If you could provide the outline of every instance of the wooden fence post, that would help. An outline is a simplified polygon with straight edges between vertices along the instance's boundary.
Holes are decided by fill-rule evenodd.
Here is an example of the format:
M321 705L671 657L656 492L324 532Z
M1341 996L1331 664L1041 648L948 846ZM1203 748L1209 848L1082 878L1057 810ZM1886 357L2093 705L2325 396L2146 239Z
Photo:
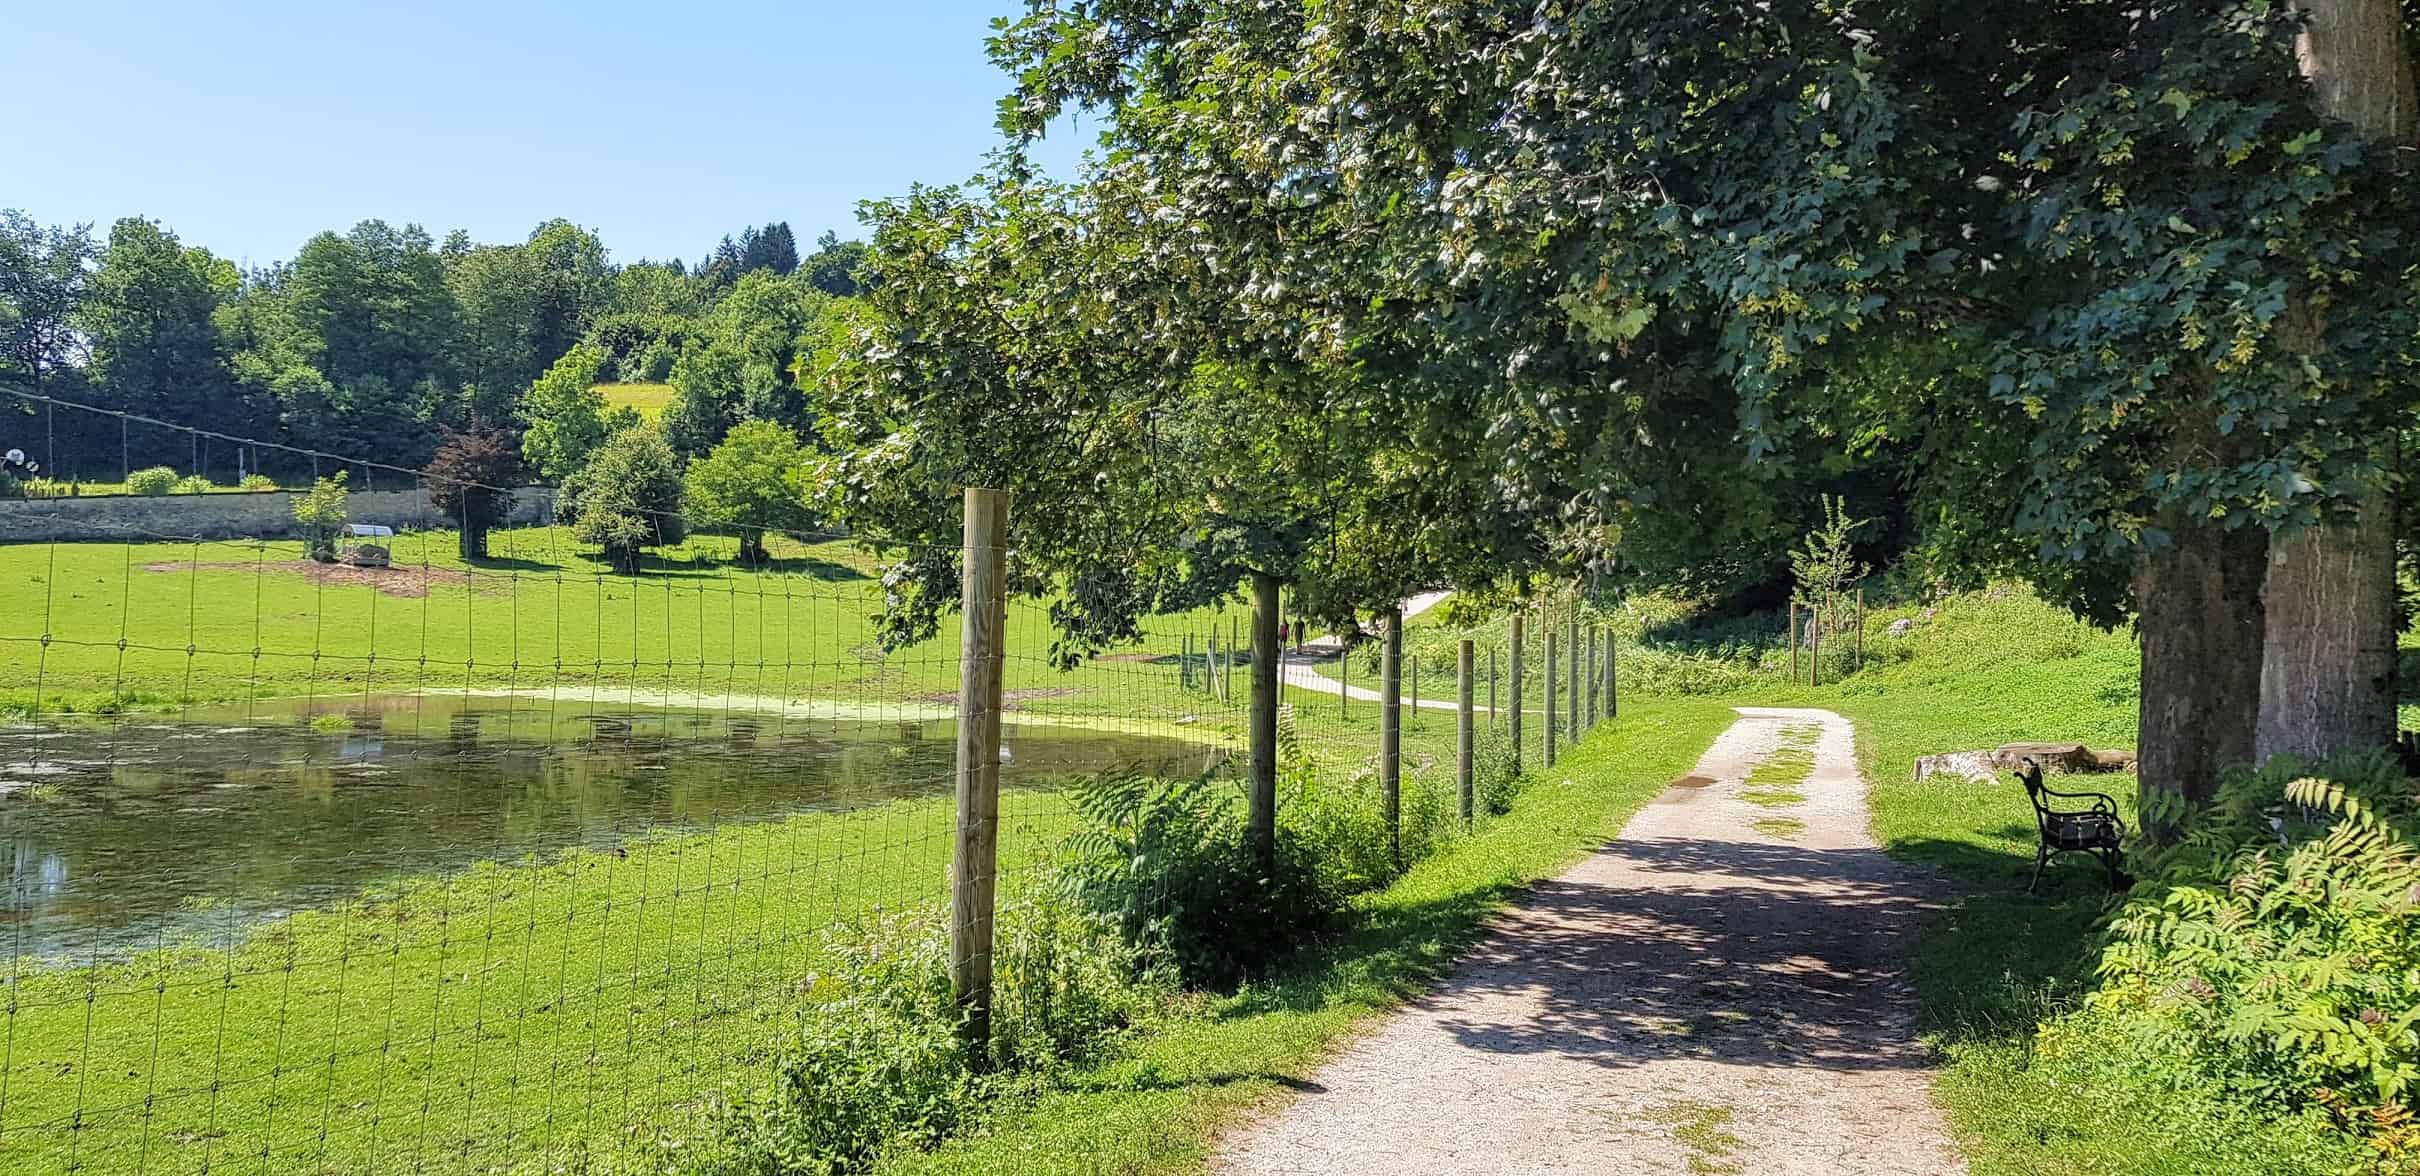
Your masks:
M1253 573L1255 607L1252 638L1250 713L1250 753L1251 789L1248 802L1247 835L1266 877L1275 866L1277 751L1277 709L1280 695L1279 588L1276 576L1265 572Z
M1524 751L1522 730L1525 656L1525 623L1523 614L1516 610L1510 621L1509 707L1507 717L1512 766L1516 777L1521 774Z
M1790 669L1792 685L1797 684L1800 678L1800 668L1798 650L1799 622L1798 602L1794 598L1790 601L1787 637L1790 654Z
M1472 820L1474 807L1474 670L1475 651L1473 639L1465 638L1459 642L1457 657L1457 775L1460 815L1467 826Z
M1606 631L1605 659L1603 673L1605 680L1605 698L1604 717L1610 720L1618 717L1618 632L1609 626Z
M1823 630L1818 614L1810 609L1810 623L1808 641L1809 685L1819 687L1821 684L1821 673L1820 652L1822 644Z
M1399 865L1402 861L1400 836L1402 638L1403 616L1399 605L1387 611L1381 672L1381 762L1382 806L1389 834L1391 859Z
M1566 702L1566 732L1567 744L1576 744L1582 736L1583 656L1580 624L1575 607L1573 618L1568 623L1565 655L1568 663L1566 671L1568 695Z
M1005 625L1005 557L1009 496L1007 491L969 487L965 493L961 676L956 749L956 825L952 864L950 959L953 998L965 1013L964 1034L980 1051L989 1048L995 888L997 870L1000 754Z
M1543 765L1552 769L1557 759L1557 730L1559 719L1557 703L1558 667L1557 635L1551 623L1546 628L1544 643Z
M1231 702L1232 676L1241 643L1239 639L1237 618L1229 617L1229 640L1226 650L1226 660L1223 667L1221 682L1221 702Z
M1339 683L1340 717L1349 717L1350 688L1349 679L1349 670L1353 647L1349 639L1339 638L1342 643L1337 675Z
M1601 713L1602 663L1600 656L1601 627L1591 625L1588 630L1586 670L1587 683L1586 694L1586 723L1591 730L1599 722Z

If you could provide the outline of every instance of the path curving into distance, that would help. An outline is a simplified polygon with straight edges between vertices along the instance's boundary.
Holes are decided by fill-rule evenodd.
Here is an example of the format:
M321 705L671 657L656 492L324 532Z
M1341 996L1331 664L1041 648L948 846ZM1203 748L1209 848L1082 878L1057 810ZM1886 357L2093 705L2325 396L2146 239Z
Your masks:
M1533 887L1437 986L1331 1060L1290 1103L1223 1139L1212 1170L1232 1174L1631 1174L1696 1172L1792 1176L1855 1172L1912 1176L1964 1171L1930 1096L1930 1059L1916 1039L1906 960L1938 886L1885 856L1871 838L1850 723L1824 710L1744 708L1694 769L1631 819L1620 836L1562 877Z
M1279 661L1282 685L1333 695L1341 692L1351 699L1374 702L1383 701L1378 690L1344 683L1319 673L1316 666L1338 659L1343 653L1342 639L1333 635L1325 635L1304 642L1285 653ZM1451 592L1439 591L1415 595L1403 602L1403 616L1407 620L1439 604L1450 596ZM1454 699L1421 698L1415 703L1422 708L1452 711L1459 707ZM1408 705L1416 702L1407 696L1403 701Z

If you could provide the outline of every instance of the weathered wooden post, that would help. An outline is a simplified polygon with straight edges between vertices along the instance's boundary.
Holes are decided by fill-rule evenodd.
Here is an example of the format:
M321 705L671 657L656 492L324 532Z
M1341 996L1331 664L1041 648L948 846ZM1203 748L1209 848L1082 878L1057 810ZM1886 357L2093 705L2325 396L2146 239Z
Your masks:
M1382 806L1389 834L1391 859L1401 864L1400 824L1402 640L1403 618L1399 605L1387 611L1381 671L1381 762Z
M1223 667L1221 682L1221 702L1231 702L1232 674L1241 644L1238 631L1239 620L1230 615L1229 622L1229 640L1226 650L1226 660Z
M1515 611L1510 620L1509 708L1507 717L1512 766L1516 778L1521 774L1524 751L1522 730L1525 658L1525 625L1523 613Z
M1460 816L1467 826L1472 821L1474 809L1474 640L1465 637L1459 642L1457 657L1457 776Z
M1499 661L1497 651L1491 648L1489 652L1488 673L1488 715L1491 729L1499 723L1498 703L1498 685Z
M1808 638L1809 685L1821 686L1821 668L1820 655L1823 633L1823 627L1817 614L1810 608L1810 622Z
M1280 622L1279 583L1275 576L1265 572L1253 573L1255 607L1252 638L1250 713L1250 787L1247 828L1249 841L1266 878L1275 865L1277 752L1277 712L1280 690L1278 626Z
M1793 686L1800 680L1800 668L1798 650L1799 620L1798 602L1794 598L1790 601L1787 639L1789 644L1791 678Z
M1600 651L1602 637L1601 627L1592 625L1588 630L1586 669L1587 680L1586 705L1586 725L1592 729L1599 722L1601 714L1602 666Z
M955 782L957 819L952 861L950 960L953 997L966 1016L963 1033L980 1051L989 1045L995 885L997 869L1000 759L1006 587L1005 562L1009 496L1006 491L968 487L964 495L961 685L958 710Z
M1340 717L1349 717L1350 688L1349 679L1349 670L1353 647L1349 640L1344 640L1340 647L1341 651L1337 671L1337 675L1339 683Z
M1543 765L1551 769L1557 760L1557 729L1559 722L1557 702L1558 658L1557 635L1551 624L1546 627L1544 651Z
M1604 673L1605 683L1605 717L1610 720L1618 717L1618 633L1609 626L1606 632Z
M1567 643L1565 653L1567 664L1566 736L1568 743L1576 744L1582 736L1581 718L1583 689L1582 683L1584 663L1581 638L1581 628L1576 610L1567 627Z

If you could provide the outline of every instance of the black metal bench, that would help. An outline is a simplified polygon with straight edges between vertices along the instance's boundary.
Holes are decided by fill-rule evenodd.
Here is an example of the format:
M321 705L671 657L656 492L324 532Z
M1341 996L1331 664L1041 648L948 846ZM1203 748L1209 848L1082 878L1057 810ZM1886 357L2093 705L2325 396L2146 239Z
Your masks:
M2082 853L2097 857L2106 868L2112 889L2125 889L2130 881L2122 870L2121 842L2125 832L2114 798L2099 792L2063 792L2046 787L2040 764L2028 756L2017 774L2034 808L2040 844L2028 894L2035 892L2047 864L2059 854ZM2082 800L2092 802L2083 810L2053 808L2053 800Z

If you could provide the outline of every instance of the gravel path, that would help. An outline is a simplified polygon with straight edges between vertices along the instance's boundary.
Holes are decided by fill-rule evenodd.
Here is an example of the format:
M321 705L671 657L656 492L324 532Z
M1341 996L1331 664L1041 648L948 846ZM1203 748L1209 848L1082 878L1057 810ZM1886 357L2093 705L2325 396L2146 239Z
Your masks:
M1318 672L1317 665L1335 660L1344 651L1341 639L1331 634L1307 640L1292 648L1281 658L1281 677L1285 685L1328 694L1344 693L1351 699L1376 702L1383 698L1378 690L1356 685L1348 685ZM1403 602L1403 616L1408 620L1437 605L1450 596L1450 592L1438 591L1413 596ZM1427 709L1458 710L1458 704L1454 699L1410 698L1405 703Z
M1883 855L1870 838L1849 723L1829 711L1744 708L1695 769L1630 821L1620 838L1514 907L1435 991L1387 1021L1326 1066L1292 1103L1224 1140L1213 1169L1234 1174L1552 1173L1923 1174L1964 1171L1929 1096L1928 1059L1915 1040L1904 960L1933 888Z

